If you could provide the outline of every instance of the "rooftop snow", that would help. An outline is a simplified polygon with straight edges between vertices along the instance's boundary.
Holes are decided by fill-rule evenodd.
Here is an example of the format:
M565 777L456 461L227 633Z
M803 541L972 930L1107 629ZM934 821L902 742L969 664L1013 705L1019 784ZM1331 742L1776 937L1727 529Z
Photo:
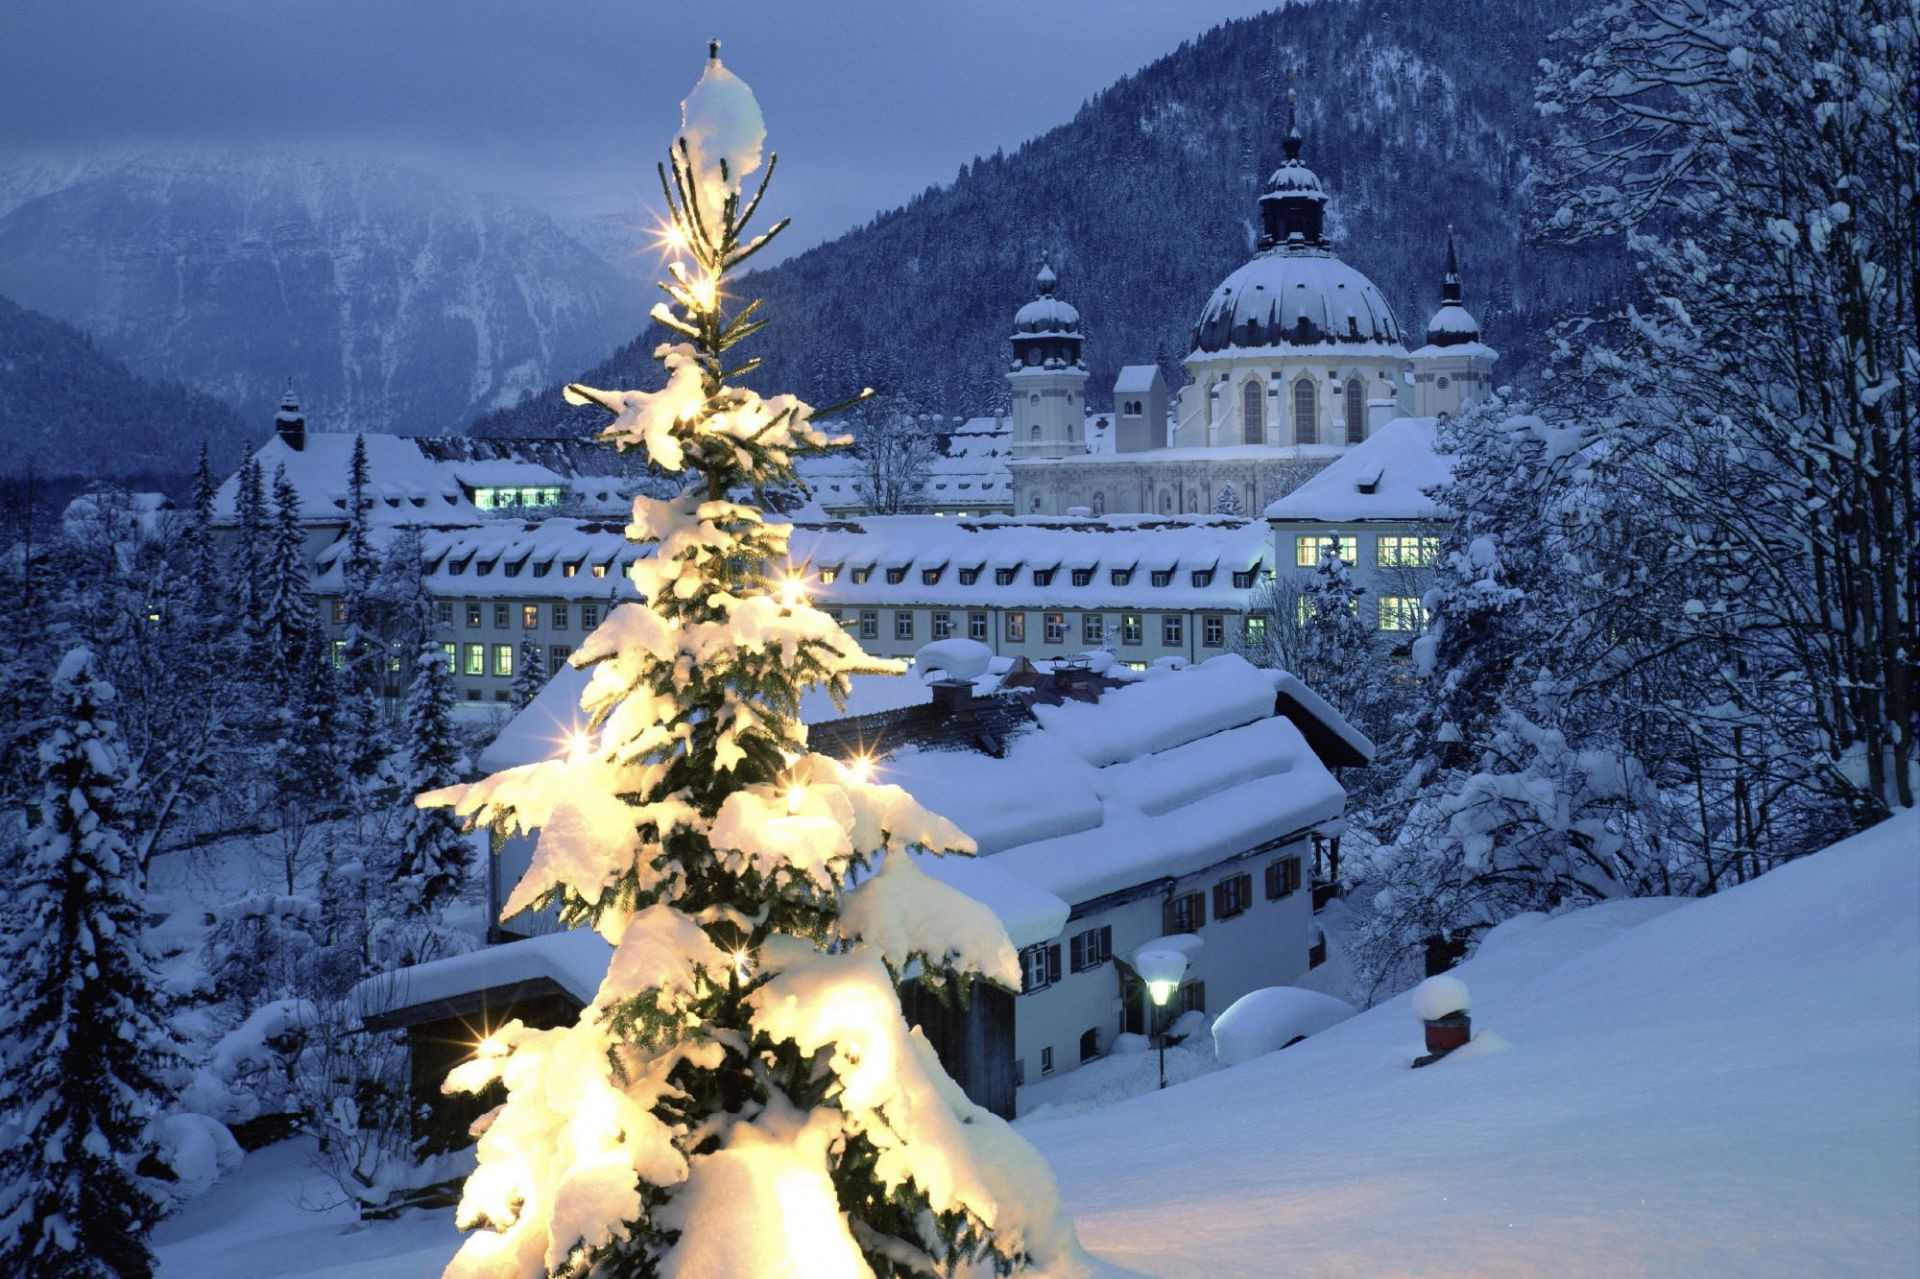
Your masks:
M624 524L556 517L543 520L496 518L464 526L420 528L428 594L441 597L465 595L589 601L636 597L624 570L635 558L652 553L650 546L638 546L626 540ZM315 564L314 589L320 595L338 594L342 588L339 561L345 549L344 536L322 551ZM375 530L375 546L384 549L400 531L396 526ZM604 570L602 577L593 576L596 566Z
M1447 513L1424 492L1444 483L1451 477L1451 458L1436 452L1436 419L1404 418L1391 421L1291 493L1266 507L1266 519L1278 522L1420 521L1446 518Z

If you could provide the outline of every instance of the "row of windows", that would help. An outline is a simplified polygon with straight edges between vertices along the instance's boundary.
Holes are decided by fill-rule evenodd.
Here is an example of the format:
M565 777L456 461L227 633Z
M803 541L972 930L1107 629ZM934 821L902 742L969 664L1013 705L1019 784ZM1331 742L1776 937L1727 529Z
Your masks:
M1410 596L1380 596L1375 599L1375 623L1378 629L1385 632L1415 632L1424 630L1428 620L1428 614L1420 597ZM1295 600L1296 619L1300 625L1306 625L1311 617L1313 605L1312 600L1303 595Z
M1293 444L1314 444L1319 442L1318 389L1314 379L1303 377L1295 381L1292 388ZM1357 376L1346 381L1344 392L1345 443L1354 444L1366 439L1367 415L1367 393L1364 381ZM1265 442L1265 390L1260 382L1251 379L1242 386L1243 439L1246 444L1261 444Z
M1438 565L1442 540L1437 536L1383 535L1376 539L1376 566L1384 568L1428 568ZM1348 566L1358 564L1358 540L1355 535L1301 535L1296 540L1296 566L1304 568L1317 567L1325 550L1336 549L1339 556Z
M1199 889L1168 899L1163 909L1163 930L1169 934L1196 932L1205 925L1207 917L1207 894ZM1253 903L1251 874L1243 872L1228 876L1212 886L1213 913L1216 920L1231 918L1247 911ZM1279 859L1266 866L1264 874L1264 887L1267 900L1278 900L1298 891L1302 882L1302 861L1298 855Z
M1115 640L1129 648L1145 644L1146 625L1143 614L1131 612L1110 615L1096 612L1080 614L1080 642L1094 648ZM879 640L881 632L881 609L842 610L830 606L823 611L864 640ZM1044 644L1066 644L1069 631L1068 615L1063 612L1040 613L1040 635ZM1227 628L1225 615L1204 615L1200 620L1200 646L1210 648L1225 648ZM1163 614L1160 618L1160 645L1178 648L1186 643L1186 617L1179 614ZM1006 642L1023 644L1028 638L1028 613L1011 610L1002 614ZM891 631L896 642L917 639L917 614L912 610L893 610ZM931 639L942 640L956 635L956 612L949 610L933 610L930 615ZM976 611L965 613L968 639L990 642L990 613ZM1264 634L1264 618L1245 618L1249 636Z
M474 566L476 576L490 576L499 561L495 559L474 563L474 556L470 553L467 558L446 563L446 571L451 576L463 576L470 565ZM569 579L579 576L584 567L592 578L603 579L608 576L609 563L588 564L583 560L562 563L562 576ZM528 562L528 557L507 563L503 575L509 578L519 577ZM543 578L551 572L553 561L533 563L532 577ZM631 569L633 561L627 561L627 571Z
M1231 572L1232 585L1237 589L1250 589L1264 574L1257 564L1251 568ZM1052 586L1059 571L1059 565L1044 568L1036 567L1030 570L1033 586ZM1089 567L1069 569L1069 580L1074 587L1091 586L1097 570ZM1109 569L1109 582L1115 586L1130 586L1138 566ZM1020 566L994 568L994 585L1007 586L1017 583ZM1171 586L1176 574L1174 569L1149 570L1150 584L1158 589ZM1191 586L1202 588L1213 585L1216 569L1189 570ZM920 570L921 585L937 585L949 566L944 565ZM885 583L895 585L903 583L909 570L905 565L883 569ZM850 581L856 585L868 584L874 571L872 565L849 570ZM958 582L965 587L976 584L983 567L958 569ZM840 568L830 567L819 570L819 581L830 585L839 579ZM1268 570L1263 576L1271 579L1272 573Z
M512 677L515 672L517 646L509 644L495 644L490 646L480 643L458 644L443 641L441 647L446 657L450 673L475 677ZM549 674L565 665L574 650L567 645L549 645L547 649L547 667ZM336 649L343 647L343 642L336 641Z

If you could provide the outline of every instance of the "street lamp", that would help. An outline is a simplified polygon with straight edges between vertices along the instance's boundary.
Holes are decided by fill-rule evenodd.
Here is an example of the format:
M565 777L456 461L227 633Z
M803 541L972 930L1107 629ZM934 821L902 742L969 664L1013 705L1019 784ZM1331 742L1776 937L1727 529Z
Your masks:
M1183 951L1171 949L1145 949L1134 955L1134 968L1144 982L1155 1009L1155 1019L1159 1048L1159 1088L1166 1088L1165 1057L1166 1039L1163 1010L1172 993L1178 989L1187 967L1188 957Z

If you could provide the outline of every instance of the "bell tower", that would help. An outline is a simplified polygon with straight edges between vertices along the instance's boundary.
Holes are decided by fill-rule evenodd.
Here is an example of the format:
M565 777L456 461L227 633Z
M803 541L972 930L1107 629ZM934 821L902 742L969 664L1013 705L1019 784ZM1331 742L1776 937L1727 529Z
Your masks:
M1089 376L1081 356L1084 339L1078 310L1055 295L1057 275L1045 260L1035 278L1036 297L1017 312L1011 340L1013 359L1007 376L1011 393L1012 455L1015 459L1060 457L1085 452L1085 385Z

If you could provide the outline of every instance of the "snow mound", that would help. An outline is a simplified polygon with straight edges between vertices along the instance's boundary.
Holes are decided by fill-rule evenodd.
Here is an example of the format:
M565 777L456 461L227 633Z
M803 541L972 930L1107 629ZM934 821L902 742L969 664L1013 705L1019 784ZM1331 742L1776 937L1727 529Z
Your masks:
M1353 1016L1356 1011L1344 1001L1322 993L1297 987L1284 986L1256 989L1238 999L1224 1011L1214 1023L1213 1036L1216 1058L1224 1066L1237 1065L1287 1046L1296 1040L1314 1035Z
M916 651L914 666L923 673L939 670L950 679L972 681L985 674L992 662L994 655L990 647L983 643L969 639L956 637L932 642Z
M1471 998L1466 984L1458 978L1450 975L1440 975L1425 979L1411 994L1411 1005L1414 1015L1424 1021L1437 1020L1456 1013L1471 1012Z

